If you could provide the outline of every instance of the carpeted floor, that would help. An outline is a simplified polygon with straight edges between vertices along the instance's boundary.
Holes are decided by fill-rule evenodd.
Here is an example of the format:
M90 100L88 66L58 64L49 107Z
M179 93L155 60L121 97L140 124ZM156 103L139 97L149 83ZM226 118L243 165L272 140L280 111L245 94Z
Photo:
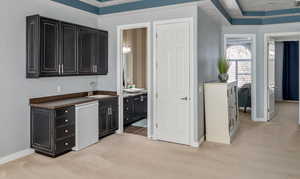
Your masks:
M130 134L120 135L112 135L100 141L99 143L79 152L72 152L55 159L36 154L31 155L13 162L0 166L0 179L96 179L300 179L300 128L297 124L298 116L298 104L282 103L280 105L279 112L275 119L268 123L258 123L250 121L250 116L241 113L242 120L240 129L232 145L225 145L206 142L199 148L193 148L186 146L156 141L151 141L144 137Z

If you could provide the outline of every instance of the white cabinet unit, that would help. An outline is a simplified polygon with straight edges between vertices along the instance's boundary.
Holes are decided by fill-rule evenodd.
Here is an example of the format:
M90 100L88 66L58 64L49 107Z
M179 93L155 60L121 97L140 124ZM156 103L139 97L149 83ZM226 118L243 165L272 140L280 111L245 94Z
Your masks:
M206 126L206 140L208 141L220 143L230 144L239 126L240 121L239 120L238 109L237 90L238 90L237 86L237 82L221 83L216 82L214 83L205 83L205 104Z

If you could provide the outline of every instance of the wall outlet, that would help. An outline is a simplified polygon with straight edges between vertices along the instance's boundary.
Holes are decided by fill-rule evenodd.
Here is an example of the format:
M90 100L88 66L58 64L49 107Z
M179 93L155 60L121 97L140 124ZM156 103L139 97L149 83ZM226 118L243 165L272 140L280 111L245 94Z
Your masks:
M61 86L57 86L57 93L60 93L61 91Z

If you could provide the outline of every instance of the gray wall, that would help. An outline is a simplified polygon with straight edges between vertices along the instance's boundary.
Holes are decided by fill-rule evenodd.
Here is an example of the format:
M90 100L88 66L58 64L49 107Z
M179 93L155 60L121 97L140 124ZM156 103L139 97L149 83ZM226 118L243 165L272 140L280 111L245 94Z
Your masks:
M104 89L109 90L117 90L117 72L116 74L117 66L117 27L121 25L135 24L140 23L151 23L155 21L172 19L181 18L194 17L196 24L197 11L197 7L194 5L182 5L180 6L166 7L146 9L133 12L127 12L119 14L104 15L99 17L99 28L104 29L109 31L109 61L111 62L109 65L109 75L100 77L98 81L98 85ZM151 33L151 42L153 37ZM152 24L151 26L151 31L152 33ZM151 49L151 55L152 53L152 47Z
M76 92L91 90L89 83L93 81L97 82L97 77L72 77L56 78L34 79L25 79L26 47L26 23L25 18L27 15L40 14L47 17L55 18L72 22L93 27L97 27L97 16L91 15L82 11L62 5L49 0L2 0L0 8L1 31L0 36L0 77L1 81L0 94L0 154L0 158L7 155L29 148L30 144L29 136L30 136L30 111L28 103L30 97L36 97ZM62 89L61 93L57 93L57 86L60 85Z
M199 128L199 138L204 137L204 107L203 86L203 82L214 81L218 79L217 62L221 55L221 48L220 50L221 44L221 25L213 21L213 19L206 14L201 8L198 8L198 75L199 97L198 95L199 102L198 113L199 123L197 124Z
M283 42L275 42L275 87L276 85L275 92L275 100L279 101L283 100L282 90L282 86L283 70L283 53L284 48L283 50L284 45Z
M257 75L256 81L257 81L256 85L257 107L257 118L264 118L264 63L264 35L267 33L272 33L293 32L299 32L300 30L300 23L290 23L286 24L266 25L262 26L248 25L226 26L223 26L222 30L222 34L256 34L256 57L257 55L256 64L256 77Z
M108 76L103 76L98 79L98 86L104 87L104 89L111 90L117 90L117 72L116 74L117 66L117 27L121 25L135 24L140 23L151 23L151 32L153 32L153 27L152 25L154 21L182 18L192 18L194 21L194 39L197 39L198 9L196 5L190 4L185 5L179 5L166 7L156 8L147 9L134 12L130 12L119 14L115 14L103 16L99 17L99 28L101 28L109 31L109 60L112 64L109 64L109 70L110 72ZM197 59L197 40L194 40L194 58ZM198 112L197 100L196 103L193 107L194 107L195 115L196 116L195 120L197 120ZM197 94L198 89L195 88L195 94L194 99L198 99ZM194 139L197 140L198 138L198 132L194 133ZM196 132L198 128L196 124L194 127ZM153 35L151 33L151 45L152 43ZM197 65L195 64L195 68L195 72L197 72ZM153 50L151 46L151 54L153 54ZM198 83L197 79L195 79L195 83ZM103 82L106 86L102 85Z

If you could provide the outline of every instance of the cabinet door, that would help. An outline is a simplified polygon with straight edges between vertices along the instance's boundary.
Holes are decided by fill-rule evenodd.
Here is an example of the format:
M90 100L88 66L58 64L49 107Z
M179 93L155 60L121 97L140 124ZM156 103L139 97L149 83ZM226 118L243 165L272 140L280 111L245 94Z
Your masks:
M62 23L61 26L61 49L60 53L61 57L61 74L64 75L72 75L77 74L77 38L76 25L69 24L65 23Z
M143 118L144 116L144 105L145 103L143 95L139 95L139 96L134 97L134 116L135 114L134 118L136 118L133 120L138 120Z
M40 23L41 27L40 37L41 39L41 54L40 59L41 57L40 67L41 71L41 76L55 76L59 75L59 22L54 20L43 18L42 18Z
M116 100L114 101L112 101L111 108L111 117L110 126L110 130L117 130L119 127L119 118L118 105L118 101Z
M54 147L53 136L53 129L54 125L53 123L54 113L50 110L41 109L37 108L32 108L31 111L31 145L33 148L49 152L51 152L54 150L53 145Z
M96 57L97 41L97 32L88 28L80 27L79 26L78 37L78 70L79 74L92 74L95 72L95 68L94 63Z
M142 115L141 113L142 117L147 118L148 104L147 94L141 96L142 104L142 109L143 107L142 111Z
M99 137L103 137L103 136L107 135L107 132L109 128L109 124L108 122L109 118L107 105L106 105L102 103L100 103L99 108Z
M27 49L27 55L26 70L27 74L26 77L29 78L38 78L39 76L40 70L39 65L40 67L40 35L39 37L40 29L39 25L40 19L41 18L37 15L33 16L31 16L27 17L27 29L26 33L27 33L26 37Z
M97 45L98 43L97 49L97 53L94 64L95 64L96 72L96 74L102 75L106 75L108 72L108 32L102 31L98 31L98 40Z

